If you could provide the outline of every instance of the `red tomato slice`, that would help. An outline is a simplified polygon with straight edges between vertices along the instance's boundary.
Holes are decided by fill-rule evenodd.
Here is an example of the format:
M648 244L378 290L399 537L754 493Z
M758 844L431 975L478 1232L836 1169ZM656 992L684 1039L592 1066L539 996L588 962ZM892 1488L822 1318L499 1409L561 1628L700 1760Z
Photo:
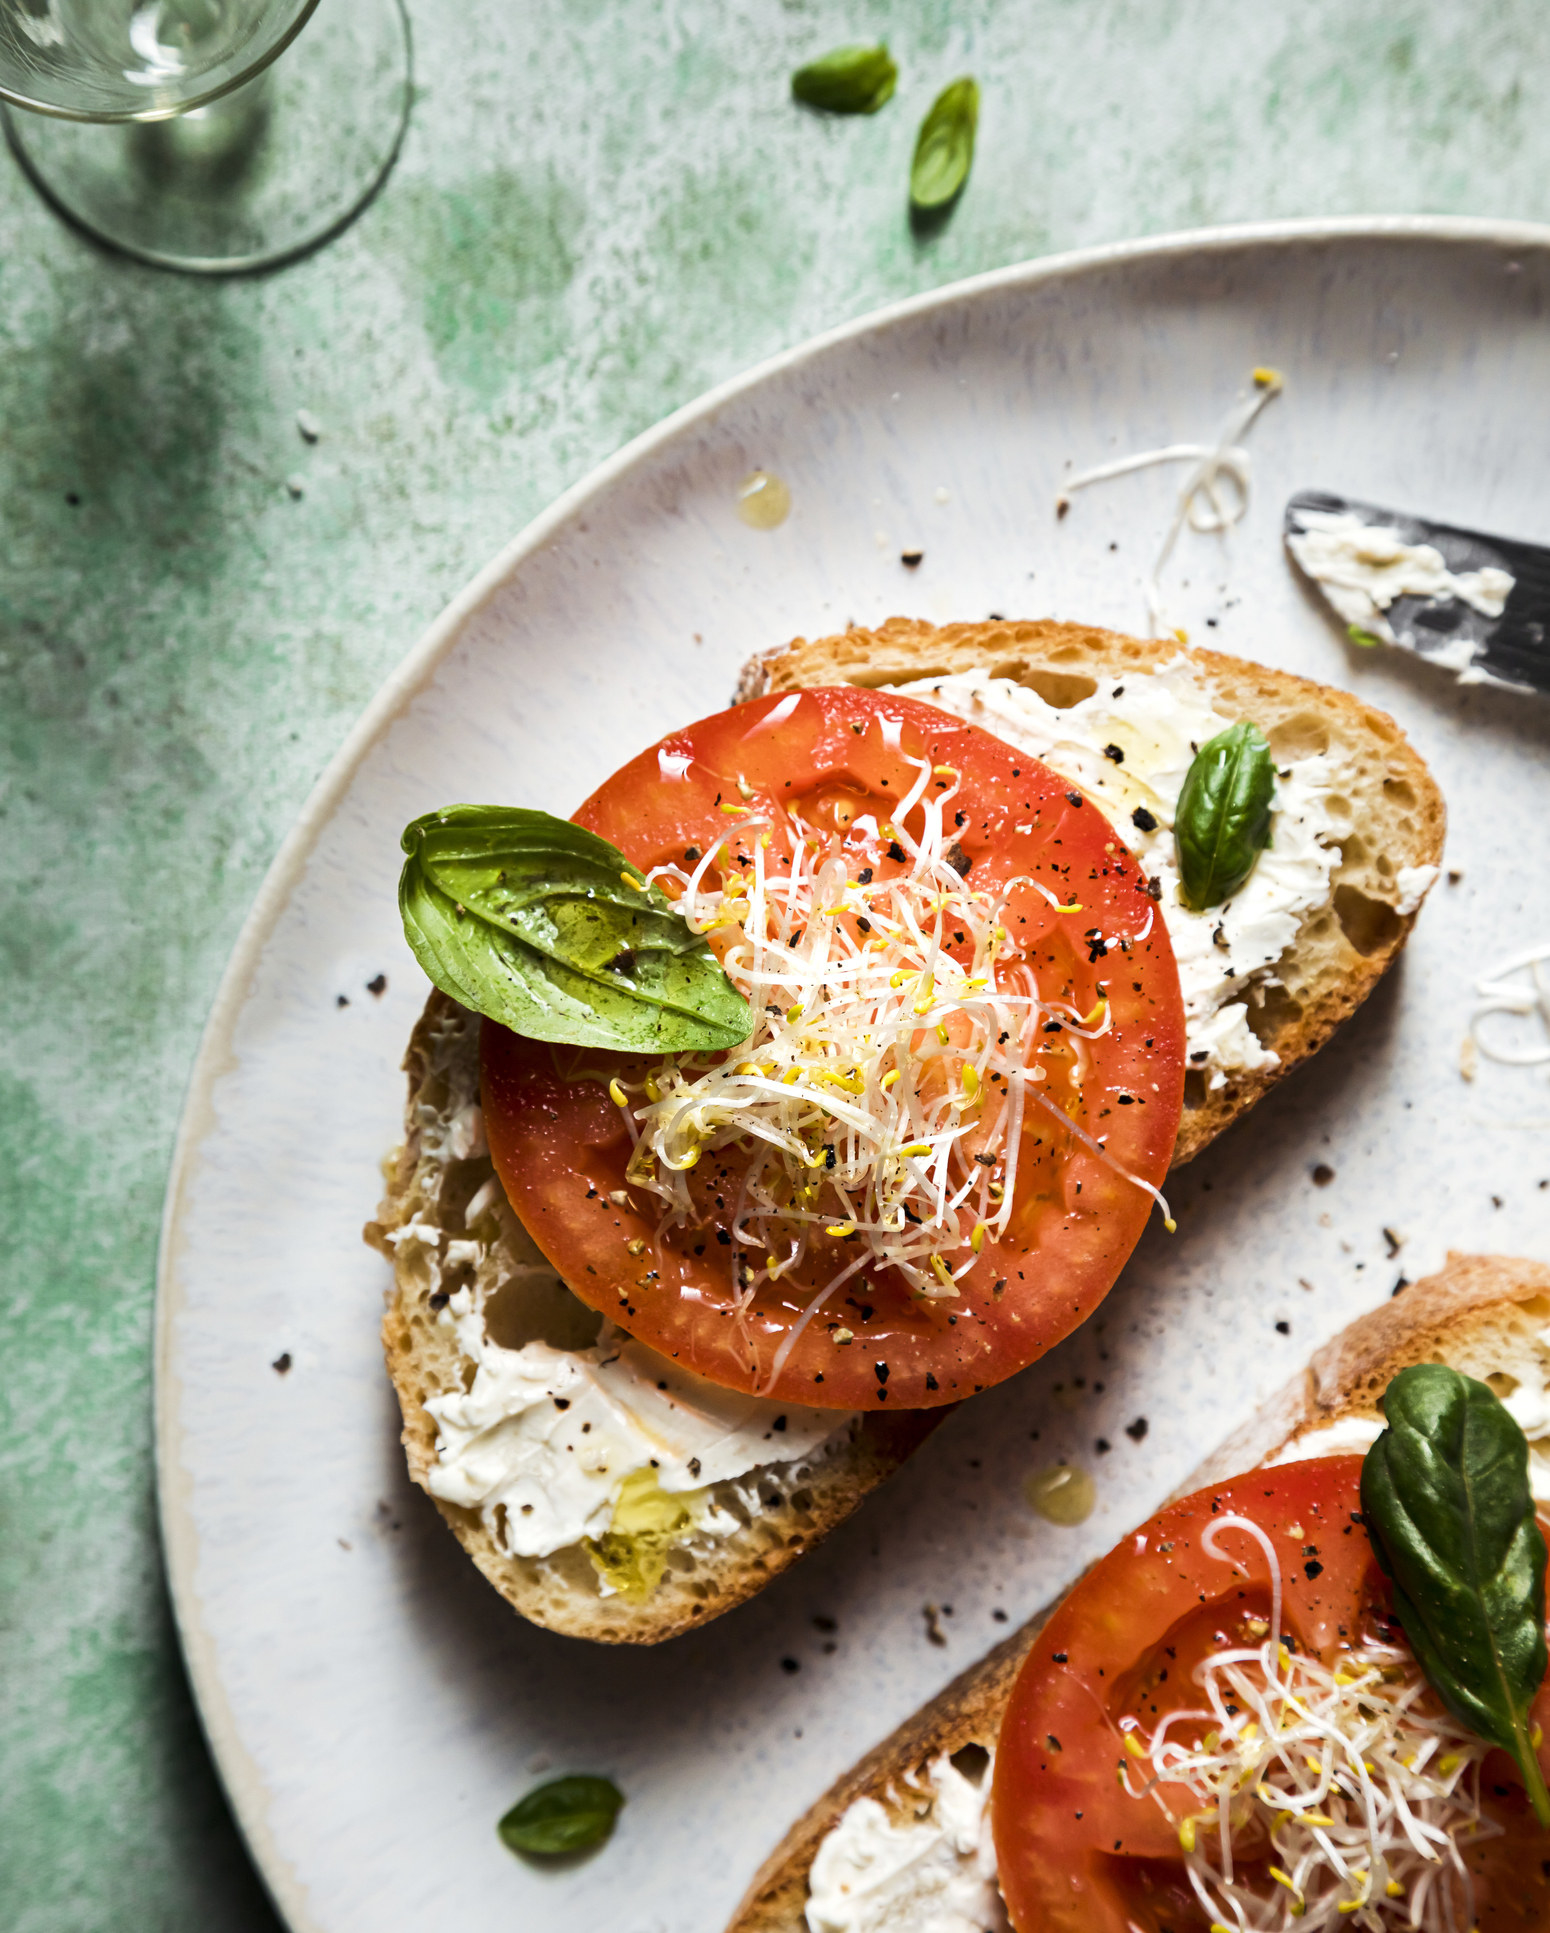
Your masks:
M1153 1197L1118 1169L1156 1186L1165 1176L1182 1108L1184 1016L1172 949L1137 865L1105 818L1058 774L981 731L910 699L839 687L765 698L709 717L665 739L616 772L575 816L646 870L722 847L721 877L737 880L759 834L742 828L750 813L768 827L767 871L789 875L793 845L803 833L880 879L908 869L887 828L924 759L958 773L957 869L976 887L999 887L1027 875L1079 910L1059 912L1032 886L1015 887L1001 918L1009 936L997 967L1027 963L1041 992L1086 1016L1105 993L1111 1028L1086 1045L1086 1073L1060 1041L1051 1041L1048 1083L1065 1112L1027 1103L1011 1217L1003 1239L987 1242L955 1300L920 1300L888 1268L853 1277L803 1326L804 1313L859 1251L815 1238L803 1266L772 1281L730 1224L753 1143L708 1154L690 1176L694 1223L660 1232L651 1196L624 1193L631 1143L605 1082L644 1077L645 1061L536 1045L487 1022L483 1031L483 1100L494 1165L520 1218L575 1292L641 1340L723 1386L840 1408L943 1405L1013 1374L1075 1328L1106 1294L1143 1229ZM733 1269L752 1266L739 1313ZM1082 1143L1075 1129L1105 1141L1107 1160Z
M1209 1925L1185 1875L1176 1829L1153 1799L1129 1796L1118 1784L1120 1721L1134 1717L1148 1736L1164 1714L1201 1705L1193 1667L1226 1645L1259 1644L1272 1606L1266 1564L1244 1531L1226 1531L1222 1546L1249 1565L1248 1576L1200 1549L1200 1538L1216 1518L1236 1513L1256 1523L1275 1547L1284 1587L1283 1626L1293 1647L1329 1662L1361 1642L1403 1643L1389 1589L1359 1518L1360 1456L1309 1460L1242 1476L1164 1509L1089 1571L1042 1631L1013 1688L998 1744L992 1810L1001 1886L1017 1933L1197 1933ZM1550 1884L1541 1865L1548 1849L1507 1755L1495 1752L1485 1761L1481 1785L1505 1834L1476 1848L1471 1856L1480 1931L1550 1925ZM1265 1849L1250 1846L1238 1868L1258 1870L1267 1897L1276 1891ZM1188 1786L1160 1787L1177 1820L1193 1810ZM1550 1735L1549 1685L1535 1702L1534 1715ZM1549 1738L1540 1757L1550 1774Z

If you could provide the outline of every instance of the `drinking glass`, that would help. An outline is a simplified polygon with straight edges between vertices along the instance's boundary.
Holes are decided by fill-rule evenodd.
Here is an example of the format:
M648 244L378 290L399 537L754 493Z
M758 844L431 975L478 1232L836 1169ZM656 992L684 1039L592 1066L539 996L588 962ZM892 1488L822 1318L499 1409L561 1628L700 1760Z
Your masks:
M99 239L147 262L207 274L252 269L293 257L338 232L365 205L394 162L406 123L410 94L410 29L399 0L0 0L0 101L10 145L34 183L58 210Z

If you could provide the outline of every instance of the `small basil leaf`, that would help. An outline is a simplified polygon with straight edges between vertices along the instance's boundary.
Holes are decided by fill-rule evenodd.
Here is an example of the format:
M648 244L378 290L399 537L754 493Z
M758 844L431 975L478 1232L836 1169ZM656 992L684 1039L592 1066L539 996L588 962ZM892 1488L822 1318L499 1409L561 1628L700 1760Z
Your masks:
M399 901L407 939L430 979L459 1002L531 1039L634 1052L706 1051L734 1046L751 1031L750 1012L702 936L695 934L658 889L636 885L639 876L620 851L596 835L542 812L500 807L454 806L418 819L406 829Z
M532 1790L500 1819L497 1830L502 1842L515 1853L543 1856L573 1854L599 1846L610 1836L624 1799L610 1780L590 1775L573 1775L556 1779Z
M1175 817L1175 842L1184 903L1196 911L1221 903L1239 889L1252 871L1260 851L1270 844L1270 823L1275 784L1274 764L1267 741L1254 723L1239 722L1210 740L1194 757L1181 791Z
M792 75L793 97L802 103L838 114L873 114L894 95L898 70L885 44L843 46L800 68Z
M1550 1828L1550 1800L1530 1736L1530 1709L1546 1674L1545 1603L1546 1545L1536 1519L1524 1433L1488 1385L1435 1362L1403 1370L1389 1385L1385 1399L1386 1428L1363 1460L1361 1506L1379 1563L1393 1582L1396 1612L1427 1679L1447 1709L1476 1734L1513 1756L1540 1824Z
M910 200L916 210L929 211L945 207L962 191L973 160L980 94L976 80L965 76L947 85L924 118L918 135L910 174Z

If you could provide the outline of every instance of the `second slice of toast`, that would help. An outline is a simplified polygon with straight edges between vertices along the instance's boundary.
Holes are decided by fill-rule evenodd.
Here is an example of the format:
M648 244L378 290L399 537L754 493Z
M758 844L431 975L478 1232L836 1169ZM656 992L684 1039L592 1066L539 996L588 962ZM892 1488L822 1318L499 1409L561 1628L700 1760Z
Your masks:
M1341 1331L1239 1431L1227 1439L1173 1494L1177 1498L1275 1460L1297 1437L1352 1419L1378 1422L1378 1400L1396 1373L1419 1362L1443 1361L1509 1395L1527 1371L1550 1377L1550 1349L1541 1338L1550 1320L1550 1265L1519 1259L1452 1255L1443 1269ZM919 1818L931 1789L929 1767L956 1754L971 1756L981 1768L995 1749L1006 1705L1022 1662L1055 1608L1048 1605L945 1689L848 1772L797 1822L758 1873L727 1933L807 1933L808 1872L823 1840L857 1799L871 1798L897 1823Z

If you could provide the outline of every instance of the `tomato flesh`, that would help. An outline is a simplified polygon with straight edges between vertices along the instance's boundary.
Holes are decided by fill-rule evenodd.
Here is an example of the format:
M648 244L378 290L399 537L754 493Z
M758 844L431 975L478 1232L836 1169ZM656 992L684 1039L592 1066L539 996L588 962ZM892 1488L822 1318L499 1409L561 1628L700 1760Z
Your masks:
M1217 1517L1235 1514L1250 1518L1272 1540L1283 1580L1283 1627L1294 1647L1329 1663L1356 1644L1402 1642L1390 1591L1359 1518L1360 1457L1312 1459L1236 1478L1165 1508L1090 1570L1043 1630L1013 1687L998 1745L992 1810L1001 1885L1016 1933L1201 1933L1209 1924L1186 1877L1174 1825L1154 1800L1127 1795L1116 1779L1121 1721L1133 1717L1148 1736L1166 1712L1199 1707L1193 1667L1224 1646L1259 1642L1271 1607L1266 1565L1243 1532L1228 1533L1223 1545L1249 1565L1248 1576L1200 1549L1200 1539ZM1550 1924L1550 1883L1542 1867L1550 1845L1531 1817L1520 1780L1505 1754L1492 1753L1482 1771L1482 1788L1505 1832L1470 1852L1481 1931ZM1162 1786L1176 1820L1193 1810L1188 1787ZM1268 1866L1267 1848L1245 1843L1239 1869ZM1541 1688L1533 1714L1550 1734L1550 1688ZM1550 1773L1550 1738L1540 1757Z
M986 1245L952 1301L910 1295L891 1269L869 1270L804 1328L772 1381L776 1353L851 1252L816 1249L798 1270L762 1284L742 1312L735 1311L733 1212L750 1151L735 1144L707 1154L688 1180L695 1213L685 1224L660 1230L651 1197L626 1189L631 1143L606 1080L642 1078L641 1059L549 1048L485 1022L482 1047L484 1112L494 1164L516 1212L576 1293L644 1342L722 1385L835 1408L943 1405L1004 1378L1041 1354L1081 1322L1108 1290L1143 1229L1153 1198L1117 1169L1157 1186L1166 1174L1182 1107L1184 1019L1173 952L1137 864L1099 812L1062 777L991 736L916 701L845 687L765 698L700 721L654 745L609 779L575 816L645 871L720 848L722 878L751 862L750 813L768 829L767 870L789 872L792 847L802 835L885 878L908 867L885 831L923 757L958 774L957 867L977 889L1030 877L1077 911L1059 911L1034 887L1015 886L1002 917L1010 941L998 964L1028 963L1042 991L1085 1015L1105 995L1111 1029L1071 1058L1061 1115L1027 1106L1008 1231ZM1103 1139L1108 1159L1083 1146L1068 1121Z

